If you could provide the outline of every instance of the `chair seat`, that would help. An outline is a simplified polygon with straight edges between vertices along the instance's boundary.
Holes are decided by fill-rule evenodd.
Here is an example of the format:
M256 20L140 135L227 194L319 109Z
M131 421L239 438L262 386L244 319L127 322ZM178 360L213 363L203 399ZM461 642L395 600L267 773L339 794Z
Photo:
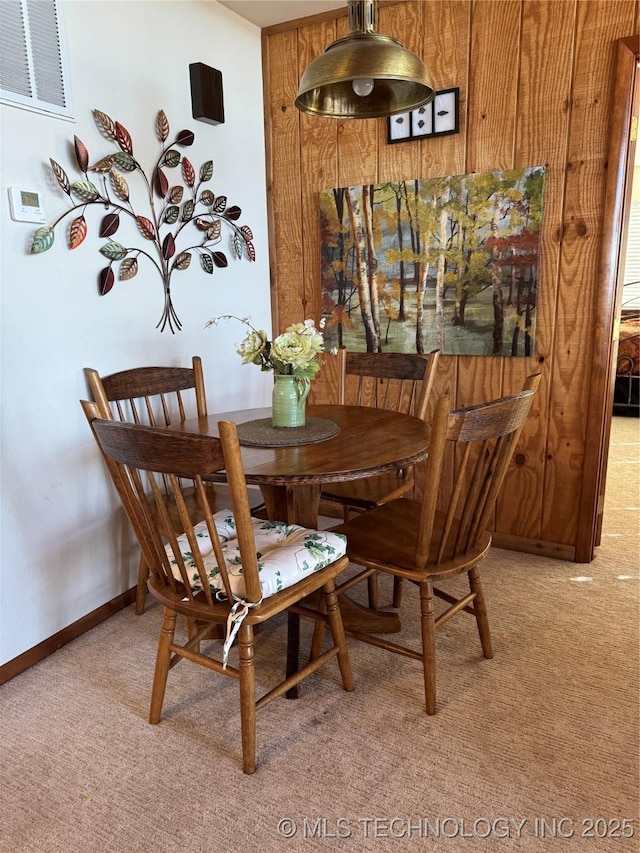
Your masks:
M296 601L301 597L305 599L305 615L310 616L317 609L318 601L315 595L324 585L328 577L334 579L349 566L348 557L343 556L321 570L300 577L292 585L264 598L261 603L248 611L245 620L247 624L257 625L283 610L282 598L293 595ZM188 617L220 625L224 625L235 602L224 599L207 602L205 592L201 590L195 593L193 599L189 600L184 586L181 582L174 590L157 578L150 576L148 583L148 590L163 606L167 606ZM217 638L223 639L225 635L224 629Z
M336 501L354 507L364 509L379 506L404 495L411 491L414 485L414 476L405 476L400 473L389 473L363 479L327 484L323 486L322 495L323 499L329 501Z
M422 567L416 565L416 548L421 520L421 502L403 498L388 503L359 516L351 521L333 527L332 531L346 536L348 540L348 554L352 562L379 568L393 574L418 581L428 579L436 580L463 571L467 565L476 565L488 553L491 543L491 535L487 532L483 533L474 547L466 553L453 557L445 553L438 563L436 550L444 524L444 516L437 512L434 519L433 546L426 565Z
M291 586L314 572L319 571L346 554L346 538L342 535L327 531L312 530L283 522L251 518L258 561L259 577L263 599ZM225 509L214 513L213 518L228 568L229 579L234 597L245 598L245 589L242 564L234 517L231 510ZM209 534L205 522L199 522L194 528L211 589L223 591L224 586ZM203 588L186 536L182 534L176 539L186 566L195 570L191 578L192 588L196 591ZM172 564L172 571L177 580L181 579L171 546L167 545L165 549Z

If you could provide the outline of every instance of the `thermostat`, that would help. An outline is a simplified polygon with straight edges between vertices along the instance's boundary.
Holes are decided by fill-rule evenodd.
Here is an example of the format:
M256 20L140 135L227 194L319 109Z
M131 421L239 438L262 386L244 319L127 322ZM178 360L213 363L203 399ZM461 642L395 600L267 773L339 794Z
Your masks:
M46 221L44 211L41 202L41 196L39 192L35 190L15 187L8 188L9 195L11 216L13 220L18 221L36 223L43 223Z

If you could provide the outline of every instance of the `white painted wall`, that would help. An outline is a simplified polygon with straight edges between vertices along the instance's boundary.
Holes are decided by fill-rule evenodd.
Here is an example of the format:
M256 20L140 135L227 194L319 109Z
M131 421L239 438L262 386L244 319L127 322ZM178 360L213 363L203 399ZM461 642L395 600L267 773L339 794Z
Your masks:
M88 395L82 368L92 366L104 374L142 364L189 365L193 354L203 357L210 412L268 404L270 376L250 366L242 366L234 348L245 330L236 323L204 330L206 319L224 313L251 315L256 325L270 330L270 310L260 31L217 3L169 0L73 0L65 5L76 119L73 123L1 105L1 190L0 203L1 371L0 664L7 662L131 587L136 579L137 551L78 401ZM189 127L195 134L195 145L185 151L197 170L206 159L215 161L211 190L243 208L242 222L253 228L258 262L236 261L209 277L195 260L188 271L174 275L172 290L184 330L174 335L155 330L163 305L159 274L143 264L136 279L117 283L109 295L98 297L96 276L104 265L97 230L101 210L88 210L89 236L76 251L67 249L64 228L57 227L55 246L43 255L29 254L34 226L15 222L9 216L7 187L24 185L42 190L49 225L66 209L66 198L50 175L49 157L63 165L72 180L79 179L71 145L75 134L87 145L92 162L116 149L98 131L91 112L96 107L124 125L132 136L136 158L149 169L161 151L154 132L155 114L164 108L173 132ZM226 124L215 126L192 120L188 64L201 61L223 71ZM140 246L142 238L131 230L127 245Z

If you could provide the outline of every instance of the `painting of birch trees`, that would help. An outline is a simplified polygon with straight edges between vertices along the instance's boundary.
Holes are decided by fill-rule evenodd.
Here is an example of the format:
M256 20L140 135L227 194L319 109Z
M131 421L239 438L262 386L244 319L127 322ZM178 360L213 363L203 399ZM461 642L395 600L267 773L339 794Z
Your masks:
M527 356L534 355L537 296L545 167L522 169L324 190L320 195L323 315L326 319L325 338L327 348L338 346L368 352L391 351L425 353L437 348L444 354Z

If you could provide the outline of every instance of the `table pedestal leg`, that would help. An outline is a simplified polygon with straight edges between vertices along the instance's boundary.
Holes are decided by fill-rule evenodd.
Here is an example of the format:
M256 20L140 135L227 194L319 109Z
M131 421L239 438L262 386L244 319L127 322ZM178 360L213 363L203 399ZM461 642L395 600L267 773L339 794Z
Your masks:
M313 529L317 527L318 514L320 497L320 484L310 484L308 485L284 486L260 486L267 509L269 519L283 521Z

